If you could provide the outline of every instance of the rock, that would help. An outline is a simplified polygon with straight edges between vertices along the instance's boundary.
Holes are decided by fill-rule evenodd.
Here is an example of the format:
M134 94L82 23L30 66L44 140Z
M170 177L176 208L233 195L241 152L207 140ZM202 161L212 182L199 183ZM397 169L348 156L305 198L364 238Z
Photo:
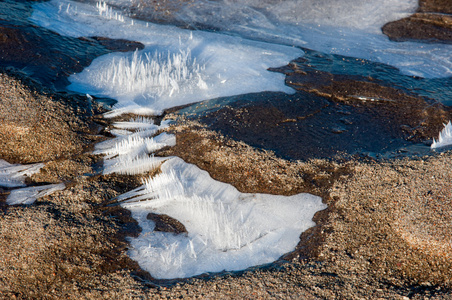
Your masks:
M419 40L426 42L435 42L452 43L452 14L452 6L449 0L419 0L419 8L417 12L411 16L406 18L385 24L382 29L383 33L387 35L392 40L396 41Z
M99 37L95 36L97 37L84 38L80 38L80 40L83 40L93 42L97 42L108 49L109 50L114 51L125 52L144 49L145 46L142 43L138 42L121 39L112 39L104 37Z
M82 153L93 141L99 138L96 134L99 129L95 123L89 119L93 114L98 112L94 103L90 103L85 97L73 95L69 97L56 93L47 92L38 84L28 79L22 78L17 74L10 72L4 73L0 72L0 130L0 138L2 145L0 149L0 157L11 163L28 163L41 162L63 158Z
M392 41L402 41L417 40L425 42L435 42L452 43L452 16L448 15L438 15L434 13L416 13L411 16L400 20L388 23L383 26L382 30Z
M147 219L152 221L155 222L155 231L167 232L171 232L176 234L187 233L188 233L185 227L182 223L175 219L165 214L160 214L150 213L147 215Z

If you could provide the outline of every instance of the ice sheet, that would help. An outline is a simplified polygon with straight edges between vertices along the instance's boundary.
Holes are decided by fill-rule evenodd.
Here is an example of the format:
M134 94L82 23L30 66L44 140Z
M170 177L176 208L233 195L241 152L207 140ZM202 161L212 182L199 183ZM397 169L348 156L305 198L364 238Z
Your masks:
M400 69L404 74L430 78L452 76L452 45L405 42L391 42L381 31L381 27L388 22L406 17L415 12L418 6L418 0L379 0L373 1L349 0L345 1L329 0L214 0L206 0L186 1L172 0L165 3L174 6L173 22L201 28L205 27L236 34L247 38L304 47L322 52L366 59L394 66ZM149 19L168 19L168 16L159 16L153 5L136 0L107 0L107 2L121 7L123 11Z

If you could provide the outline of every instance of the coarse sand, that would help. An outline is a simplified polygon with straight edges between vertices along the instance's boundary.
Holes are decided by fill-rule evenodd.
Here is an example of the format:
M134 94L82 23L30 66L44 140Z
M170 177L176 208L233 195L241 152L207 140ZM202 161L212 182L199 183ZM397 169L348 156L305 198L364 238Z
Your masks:
M89 150L93 143L108 137L98 126L108 123L98 116L102 108L85 109L69 95L48 93L32 82L3 72L0 76L0 127L1 147L0 158L12 162L46 162L45 167L27 181L29 185L64 182L66 189L38 199L34 204L26 206L7 206L4 202L10 190L0 189L0 299L162 299L183 298L221 299L267 299L271 298L300 299L450 299L452 295L452 238L451 176L452 156L450 152L419 158L407 158L387 161L355 160L332 161L316 159L305 162L283 160L271 152L259 150L244 143L231 140L197 122L167 115L178 120L167 130L177 135L177 146L162 150L159 155L175 155L208 171L215 179L230 183L243 192L260 192L285 195L307 192L321 196L328 207L314 217L317 225L302 234L298 248L273 265L253 268L243 272L220 274L176 281L155 281L127 256L127 236L136 235L140 229L127 211L111 204L111 199L140 185L142 178L158 171L138 176L101 175L102 157L91 155Z

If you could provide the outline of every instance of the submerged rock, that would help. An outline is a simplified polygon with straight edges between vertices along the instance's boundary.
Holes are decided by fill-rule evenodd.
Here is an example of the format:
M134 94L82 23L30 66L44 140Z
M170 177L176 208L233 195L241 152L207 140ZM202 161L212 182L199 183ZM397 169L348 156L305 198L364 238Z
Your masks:
M296 89L324 97L333 102L335 106L343 104L352 113L346 116L345 124L351 124L356 117L355 113L367 115L369 121L376 125L376 131L379 125L384 127L394 135L409 141L429 143L451 116L450 108L433 99L418 96L411 92L369 77L338 74L320 71L314 71L305 66L302 58L283 71L287 74L286 83Z
M419 40L425 42L435 42L452 43L452 15L440 15L433 13L416 13L411 16L400 20L388 23L382 28L383 33L387 35L392 41L398 41Z
M0 6L0 12L9 12L0 15L0 67L13 67L19 69L32 78L39 81L44 86L63 90L69 83L67 77L73 73L80 72L92 62L96 57L115 51L131 51L144 48L142 44L122 39L117 40L100 37L81 38L67 37L33 24L29 19L32 12L32 1L1 1Z
M392 157L400 155L427 154L432 140L451 117L450 109L438 101L415 94L416 87L406 88L400 83L385 82L368 76L362 76L345 74L339 70L322 71L311 65L314 54L306 53L310 57L297 60L286 67L272 70L286 73L286 84L298 91L292 95L267 92L229 97L215 100L211 103L207 102L180 109L180 113L188 115L230 138L243 141L255 147L273 151L279 156L284 158L305 160L315 158L348 157L352 155L364 155L374 157ZM340 58L327 58L322 63L339 64ZM379 65L369 65L368 69L374 72L378 72ZM397 74L397 69L388 70L388 77ZM399 78L402 83L407 78Z

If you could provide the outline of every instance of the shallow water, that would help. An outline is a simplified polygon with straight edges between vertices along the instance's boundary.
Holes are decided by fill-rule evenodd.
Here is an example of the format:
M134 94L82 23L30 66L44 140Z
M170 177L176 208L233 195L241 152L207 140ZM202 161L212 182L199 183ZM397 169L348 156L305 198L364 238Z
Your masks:
M12 1L7 0L0 2L0 23L3 42L0 50L2 54L0 62L0 67L7 67L12 66L27 75L37 80L47 86L63 90L68 84L67 76L75 72L79 72L91 62L95 57L105 54L109 52L106 48L96 43L68 37L61 36L47 29L35 25L29 19L33 10L32 6L34 2Z
M70 77L72 90L93 94L98 97L111 97L119 101L120 112L134 112L151 114L161 113L164 109L202 100L231 105L240 108L246 103L255 102L254 119L265 118L258 106L273 105L265 99L273 95L260 97L256 92L268 90L290 92L276 83L282 79L256 67L263 57L252 62L250 54L266 46L242 38L264 41L276 53L285 53L286 57L265 63L265 68L283 66L290 56L294 64L307 73L322 72L377 80L380 85L395 88L407 94L450 105L452 100L451 78L449 72L451 45L389 42L377 29L385 22L407 15L413 10L411 1L389 1L371 15L362 10L354 12L346 5L341 8L343 15L326 18L316 12L333 10L334 5L327 1L321 5L308 1L302 3L314 13L313 17L303 12L304 19L294 18L295 14L278 7L273 3L266 3L275 10L263 12L262 4L246 1L229 3L201 1L188 3L171 2L174 6L165 23L173 23L185 27L211 28L207 31L190 31L128 19L129 15L148 21L159 20L158 12L146 5L138 6L138 2L108 1L113 6L97 13L95 9L91 12L76 2L59 1L53 5L41 4L35 5L35 12L31 16L33 22L61 33L58 44L71 48L70 56L77 57L82 53L89 53L88 61L107 50L98 45L95 51L87 50L85 42L71 37L98 35L114 38L128 38L139 41L147 47L139 58L167 49L173 53L179 48L196 60L197 68L187 79L162 90L154 91L152 85L148 89L133 91L134 87L124 86L125 95L116 89L122 85L114 84L116 91L109 91L108 76L119 76L108 73L112 59L130 59L128 54L105 56L97 60L80 74ZM250 134L244 126L238 125L239 129L221 128L221 123L206 117L203 121L233 138L241 139L261 148L273 150L284 158L303 159L318 157L327 158L337 154L394 157L400 155L429 153L423 144L415 144L397 130L381 126L389 120L382 119L365 122L372 116L345 105L330 105L324 111L303 124L287 124L271 136L256 132L251 140L245 137ZM325 98L298 92L295 96L280 94L276 99L289 111L315 110L317 106L324 106ZM217 24L215 31L228 34L211 34L213 12L223 20ZM281 45L303 46L298 56L285 49ZM19 15L25 25L30 23L30 6L26 6L28 13ZM74 72L74 68L53 75L63 82L68 72ZM234 44L234 49L224 50L223 38ZM240 73L244 66L250 67L246 77ZM200 106L195 105L187 110L193 115ZM343 120L344 109L353 120ZM113 13L122 15L125 21L112 17ZM100 84L99 76L105 76L106 84ZM80 71L82 64L80 59L75 71ZM240 8L247 8L240 14L234 15ZM226 72L220 70L232 67L232 61L235 67ZM292 2L286 0L285 5L291 8ZM422 74L425 78L408 74ZM43 77L46 72L42 72L36 76ZM331 27L334 22L338 22L336 28ZM215 57L208 53L221 53ZM243 57L240 61L234 62L239 57Z

